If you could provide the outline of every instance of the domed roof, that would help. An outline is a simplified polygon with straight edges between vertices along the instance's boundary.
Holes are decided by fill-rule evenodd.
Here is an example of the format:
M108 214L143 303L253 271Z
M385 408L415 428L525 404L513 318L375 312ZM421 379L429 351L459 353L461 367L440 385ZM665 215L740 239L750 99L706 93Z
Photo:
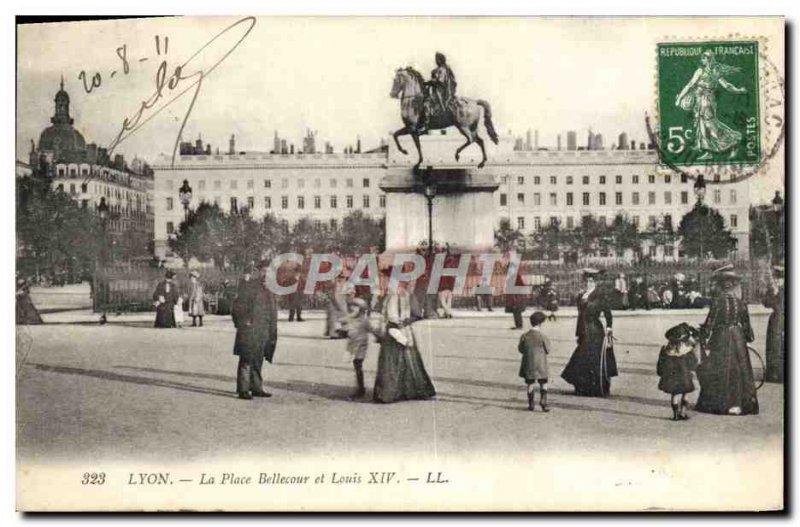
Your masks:
M38 146L39 150L59 152L64 152L82 150L86 149L86 143L81 133L71 125L67 124L53 124L42 131L39 140Z

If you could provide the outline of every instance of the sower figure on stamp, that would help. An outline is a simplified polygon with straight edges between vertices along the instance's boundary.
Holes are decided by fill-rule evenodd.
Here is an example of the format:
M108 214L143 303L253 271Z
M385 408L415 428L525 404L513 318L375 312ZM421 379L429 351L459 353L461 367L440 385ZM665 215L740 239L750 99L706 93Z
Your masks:
M271 397L270 393L265 392L263 388L262 370L264 359L271 363L277 343L277 302L275 296L267 287L265 282L268 264L265 260L258 263L259 278L243 282L232 310L232 318L237 331L233 353L239 357L237 369L237 391L240 399L252 399L252 397Z
M159 328L171 328L176 326L174 310L179 298L179 294L174 279L175 273L168 269L165 274L165 279L158 283L153 294L153 300L156 310L156 315L154 327Z

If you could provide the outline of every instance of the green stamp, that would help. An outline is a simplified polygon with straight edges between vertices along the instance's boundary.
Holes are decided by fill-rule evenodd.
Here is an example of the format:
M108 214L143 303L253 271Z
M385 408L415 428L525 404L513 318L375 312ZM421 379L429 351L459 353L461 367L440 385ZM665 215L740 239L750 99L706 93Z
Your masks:
M761 160L759 105L759 92L758 43L754 41L722 42L671 43L658 44L658 85L659 139L662 164L675 166L706 165L758 165Z

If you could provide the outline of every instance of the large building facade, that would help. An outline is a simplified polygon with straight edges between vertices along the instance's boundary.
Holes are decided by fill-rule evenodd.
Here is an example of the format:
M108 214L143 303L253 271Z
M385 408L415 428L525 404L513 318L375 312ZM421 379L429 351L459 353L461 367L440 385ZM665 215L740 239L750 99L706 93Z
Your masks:
M247 207L256 218L271 213L290 224L304 217L321 222L336 222L355 209L377 217L386 214L387 196L379 187L387 173L417 162L412 146L408 155L401 154L391 142L388 151L372 153L276 154L254 153L182 155L173 163L166 159L154 165L155 181L154 199L156 256L171 258L167 240L176 234L185 212L178 198L184 179L192 189L191 209L201 202L217 203L225 212ZM591 215L610 223L617 214L623 214L645 231L668 225L676 230L682 217L696 202L692 180L658 170L656 151L607 149L581 150L514 150L514 138L505 137L490 155L485 171L493 176L499 185L493 196L493 209L483 216L497 226L504 217L516 228L527 234L557 221L564 230L576 227L584 216ZM738 242L737 258L747 258L749 229L749 184L746 180L716 182L711 178L705 200L708 205L720 211ZM455 134L444 133L423 138L424 164L443 168L474 167L479 159L477 146L465 150L459 163L451 156L464 139ZM657 260L674 260L681 257L677 242L659 245L643 236L644 253ZM631 258L632 254L606 256ZM568 143L576 140L568 134Z
M153 178L152 169L143 161L135 158L129 165L121 154L111 157L106 149L85 141L84 137L74 126L74 121L70 114L70 98L64 87L62 78L60 88L55 97L55 110L50 125L41 132L38 144L32 140L29 155L29 163L23 172L17 163L17 176L31 175L48 178L55 189L66 193L83 206L99 213L103 213L105 224L111 234L119 237L138 233L142 239L153 240L153 211L152 202Z

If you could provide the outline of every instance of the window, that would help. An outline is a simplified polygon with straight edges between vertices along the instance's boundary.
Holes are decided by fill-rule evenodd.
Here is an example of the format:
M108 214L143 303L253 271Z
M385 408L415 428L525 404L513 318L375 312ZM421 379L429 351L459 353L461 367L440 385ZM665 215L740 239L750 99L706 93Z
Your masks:
M517 217L517 229L520 230L524 230L525 228L525 218L521 216L519 217Z
M166 224L166 230L168 235L170 235L174 234L175 230L174 227L174 223L170 221L169 220Z
M566 202L567 206L573 206L573 194L572 192L568 192L567 194L566 192Z
M264 199L264 205L265 209L271 209L271 198L270 196L266 196Z
M316 188L321 188L321 179L319 178L315 178L313 184L315 189Z
M657 247L654 245L650 245L648 248L648 256L651 258L655 258L657 255Z
M553 192L549 194L549 202L550 206L557 206L557 193Z
M639 193L637 192L633 192L632 195L632 204L635 205L639 205L640 203Z
M674 255L674 249L675 249L673 245L665 245L664 248L664 256L667 257L672 258Z
M87 183L83 183L81 186L81 192L83 193L87 193L88 191L88 185Z
M715 173L713 177L713 181L717 183L720 182L721 178L720 174L718 173L719 172Z
M269 189L271 188L271 180L269 179L265 179L264 182L264 188Z
M63 167L59 167L58 170L58 176L62 176L62 178L65 174L65 170ZM168 188L170 188L169 185ZM167 183L169 183L168 181Z
M664 227L668 232L672 232L673 228L672 217L670 214L666 214L663 221Z
M604 227L606 226L606 217L604 216L599 216L598 219L599 224Z
M83 176L88 176L88 172L89 174L88 168L84 167L81 170L82 177Z
M567 176L566 179L566 184L568 185L572 185L573 183L573 176Z
M363 178L362 183L363 188L369 188L370 184L370 180L367 178Z
M215 180L214 183L214 190L220 190L221 188L221 181L219 180Z
M737 199L736 190L734 189L730 189L729 194L729 200L731 204L735 204L737 203Z
M524 193L518 193L517 196L517 202L520 204L524 204Z
M649 176L648 174L648 183L653 184L655 183L655 176L654 174L650 174Z
M640 220L639 216L633 216L632 218L632 222L635 228L638 230L640 224Z
M639 176L637 175L632 175L632 184L638 184L639 182Z
M713 193L713 200L715 204L717 204L721 203L721 192L719 189L715 189Z
M385 208L386 206L386 195L380 195L379 198L379 207L381 208Z
M346 206L348 209L353 208L353 196L351 195L347 195L346 198Z
M76 194L76 185L73 183L71 183L70 186L70 194Z
M615 183L618 184L622 184L622 177L621 175L617 175L615 178Z
M230 200L230 212L234 213L238 212L238 201L236 197L231 197Z
M557 227L559 223L559 221L557 217L553 216L551 216L549 222L552 227Z
M623 205L623 193L621 192L616 192L615 195L615 204L619 206L619 205Z
M304 197L305 196L297 196L297 208L300 209L304 209L305 202Z
M599 205L603 206L606 205L606 193L604 192L600 192L599 195Z
M738 226L738 219L737 215L731 215L730 218L730 228L737 228Z
M606 184L606 177L605 175L601 175L600 177L599 175L599 183L602 184Z
M688 181L688 176L685 174L681 174L681 180L680 178L681 183L687 183Z
M254 208L255 204L255 199L253 196L249 196L248 198L247 196L247 207L250 211L251 210Z
M689 200L688 192L686 191L682 191L681 194L681 204L688 204Z
M337 196L333 195L334 196L330 196L330 206L332 209L336 209L338 204L337 203Z
M248 190L252 190L254 187L254 180L248 180L247 183L247 188Z
M648 192L648 204L651 205L655 205L656 201L656 193L651 191L652 192Z
M205 190L206 186L205 184L205 180L199 180L198 183L198 190Z
M500 196L500 206L507 206L507 194L503 193L501 193Z
M534 179L534 183L535 185L539 185L541 181L541 180L540 176L535 176Z
M364 195L362 199L363 207L364 208L370 208L370 196L368 195Z
M288 209L289 201L289 200L288 196L282 196L281 199L281 208L284 209Z
M354 182L353 178L347 178L346 181L346 187L349 188L353 188L354 184Z
M590 204L590 195L588 192L584 192L583 195L583 205L585 206L589 206Z
M168 197L167 199L166 197L166 210L168 211L172 211L174 206L174 202L172 197ZM63 190L63 188L59 188L59 190Z
M568 216L566 221L566 225L568 229L570 229L574 228L574 220L572 216Z
M664 194L664 204L667 205L671 205L672 203L672 193L668 191L667 190Z
M337 188L337 180L335 179L331 179L329 180L330 188Z
M668 184L671 183L671 174L668 174L664 175L664 182Z
M534 193L534 206L541 206L541 194L537 192L538 193Z
M590 180L589 176L583 176L582 181L582 182L584 185L588 185L590 181Z
M238 181L234 179L233 178L230 182L230 189L233 190L237 190L238 186Z
M538 231L541 229L541 218L537 216L537 217L534 218L534 228L537 232Z
M658 226L658 220L656 216L652 215L651 215L649 216L648 217L648 228L651 230L656 230Z
M330 228L335 230L336 229L338 228L338 222L336 218L331 218L330 221Z
M321 196L314 196L314 208L316 209L320 209L321 207Z
M71 167L70 170L70 176L74 176L73 177L77 175L77 171L75 167Z
M215 196L213 199L213 201L214 205L219 206L220 206L221 202L221 198L219 196Z
M550 184L552 185L556 185L557 183L557 177L555 176L550 176Z
M281 183L281 188L283 189L287 189L289 185L289 183L288 178L282 178Z
M299 178L297 181L297 186L299 189L303 189L305 186L305 181L303 178Z
M517 184L521 186L522 185L524 185L524 176L518 176L517 179Z

